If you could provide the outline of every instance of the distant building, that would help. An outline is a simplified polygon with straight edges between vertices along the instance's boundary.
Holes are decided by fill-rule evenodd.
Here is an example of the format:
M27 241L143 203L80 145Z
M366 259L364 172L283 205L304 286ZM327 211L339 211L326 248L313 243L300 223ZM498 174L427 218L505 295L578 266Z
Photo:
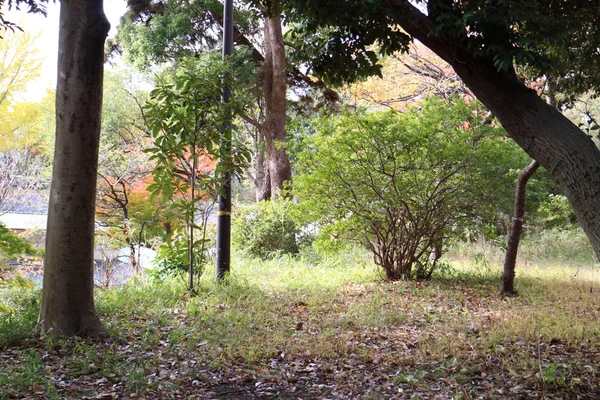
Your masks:
M45 230L47 222L48 200L46 192L27 192L13 198L6 199L0 206L0 221L9 229L18 232L40 230Z

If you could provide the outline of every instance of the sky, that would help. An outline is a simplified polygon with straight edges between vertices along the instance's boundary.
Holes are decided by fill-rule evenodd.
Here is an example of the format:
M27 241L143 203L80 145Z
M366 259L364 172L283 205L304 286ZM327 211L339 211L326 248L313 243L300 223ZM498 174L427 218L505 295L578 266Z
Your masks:
M42 97L48 88L55 89L56 83L58 48L58 34L60 1L48 3L48 14L46 18L40 15L28 14L24 11L13 11L6 12L5 17L8 21L17 22L25 30L33 32L43 31L38 44L39 55L45 60L43 66L40 78L30 84L27 92L24 96L26 100L35 101ZM120 17L126 12L126 0L104 0L104 7L105 13L111 24L111 30L108 37L115 37Z

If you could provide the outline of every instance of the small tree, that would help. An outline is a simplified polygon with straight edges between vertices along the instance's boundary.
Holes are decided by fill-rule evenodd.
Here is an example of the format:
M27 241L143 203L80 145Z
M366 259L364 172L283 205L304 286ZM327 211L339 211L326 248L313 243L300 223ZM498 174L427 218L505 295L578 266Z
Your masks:
M148 93L136 87L134 77L129 77L127 69L115 73L110 73L105 77L104 91L102 136L100 146L97 192L96 213L99 224L109 229L104 232L114 234L114 238L129 248L129 263L134 271L139 272L139 266L137 262L136 251L140 245L134 232L135 228L132 219L133 208L130 199L132 193L141 185L145 189L144 180L149 177L152 166L148 161L149 155L142 150L149 145L149 137L142 127L143 115L139 104L148 98Z
M199 60L190 59L185 61L176 69L175 73L162 78L144 108L147 125L153 136L153 146L147 150L156 166L153 172L154 182L147 188L154 196L159 195L181 216L182 224L185 228L188 277L188 290L193 291L197 264L201 264L203 260L196 259L196 254L204 255L206 246L206 232L208 217L218 193L221 172L216 164L219 154L217 146L227 109L231 104L221 104L221 77L225 75L226 65L206 57ZM231 163L235 171L240 172L240 166L248 159L247 152L234 150ZM194 238L195 229L202 231L200 240ZM197 223L199 216L202 223Z
M376 264L384 270L386 278L391 280L430 277L435 265L427 260L433 249L440 255L442 241L461 232L458 228L491 211L490 205L497 203L504 197L508 198L511 184L507 177L512 159L525 157L510 142L501 140L501 130L483 123L483 115L476 108L454 98L451 103L431 99L420 109L411 109L403 114L392 112L353 115L349 114L321 119L318 123L318 133L307 139L306 148L299 156L300 175L297 180L296 190L307 212L323 228L320 241L343 239L360 242L372 252Z
M532 160L524 169L519 172L517 179L515 192L514 209L511 225L509 232L504 262L504 271L502 277L502 287L501 294L510 296L517 294L514 285L515 269L520 239L523 230L525 209L525 199L528 180L535 174L540 165L536 160Z

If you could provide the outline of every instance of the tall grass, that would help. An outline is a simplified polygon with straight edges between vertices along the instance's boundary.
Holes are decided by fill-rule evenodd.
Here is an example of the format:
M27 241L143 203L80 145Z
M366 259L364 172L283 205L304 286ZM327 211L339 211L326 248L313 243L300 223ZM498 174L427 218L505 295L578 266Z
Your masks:
M234 254L232 265L232 275L238 279L245 279L268 291L295 290L321 290L337 287L343 284L377 280L380 276L371 261L370 255L364 250L354 247L349 247L342 252L335 254L319 254L310 249L304 249L299 256L284 255L263 261L255 258L244 257L243 253Z
M538 232L529 232L521 239L516 267L517 275L534 277L539 276L555 279L569 279L574 276L585 277L592 279L597 278L598 264L591 246L581 227L563 230L555 229ZM493 279L501 277L504 258L504 246L503 239L493 241L461 242L452 247L445 255L445 259L451 263L453 271L467 271L470 275Z
M19 285L7 287L8 286L0 287L0 347L15 344L30 335L36 325L39 312L39 300L41 296L40 290L34 288L29 285Z

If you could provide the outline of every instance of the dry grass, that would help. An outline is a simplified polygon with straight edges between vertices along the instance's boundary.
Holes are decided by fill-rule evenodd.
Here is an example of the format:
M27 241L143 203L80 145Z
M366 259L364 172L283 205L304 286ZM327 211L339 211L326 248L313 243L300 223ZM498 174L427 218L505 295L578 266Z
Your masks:
M113 335L109 339L64 341L26 339L12 347L6 347L0 362L0 386L4 384L3 398L18 397L41 391L49 398L93 396L100 394L153 398L263 398L268 395L283 398L544 398L596 398L600 384L600 278L597 267L566 268L529 266L518 270L517 298L501 298L498 294L499 265L480 256L474 261L454 262L455 268L429 282L381 282L375 269L361 256L354 256L310 266L298 260L284 259L268 261L238 260L233 266L235 273L229 286L215 288L209 275L203 278L199 296L189 299L180 285L169 283L113 289L99 294L98 306Z

